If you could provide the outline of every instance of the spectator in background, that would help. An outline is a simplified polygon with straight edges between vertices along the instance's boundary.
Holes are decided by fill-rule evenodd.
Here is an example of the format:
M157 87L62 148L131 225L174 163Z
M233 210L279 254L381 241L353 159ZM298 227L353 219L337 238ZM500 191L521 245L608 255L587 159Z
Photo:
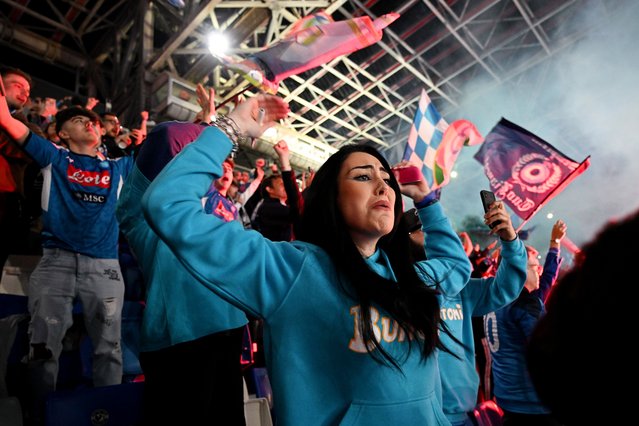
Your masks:
M546 302L547 313L538 322L528 345L527 357L530 376L541 401L548 406L557 419L567 425L617 425L633 423L632 405L636 403L636 395L623 384L624 379L632 380L637 376L636 353L625 346L610 344L631 339L636 330L637 319L632 305L638 290L632 278L636 272L637 250L634 245L639 239L639 210L626 217L606 224L579 254L572 269L562 276L551 292Z
M233 169L235 165L234 160L229 157L223 163L223 173L221 177L213 181L209 189L203 198L204 211L209 214L215 214L229 221L238 219L237 209L233 200L228 196L228 191L233 181Z
M475 364L475 345L471 318L481 316L500 308L513 301L520 293L526 279L526 268L527 254L523 243L517 236L509 215L501 201L493 202L485 216L486 225L497 223L489 232L499 236L501 245L501 260L494 276L479 278L471 278L461 291L454 293L441 292L439 296L441 317L451 335L442 334L441 340L450 351L440 351L439 356L439 365L442 383L442 402L444 413L453 426L475 426L474 412L477 402L479 379ZM412 228L410 235L415 247L421 248L421 252L415 252L424 259L424 235L421 229L421 223L417 222ZM464 246L466 253L473 249L467 238ZM415 222L416 213L410 210L406 213Z
M46 395L55 389L63 337L72 324L73 301L77 296L82 304L85 325L93 346L93 382L96 387L122 383L121 325L124 286L117 257L118 227L115 215L115 206L122 181L127 175L132 165L131 159L101 160L96 152L100 142L100 122L97 114L83 108L71 107L57 113L56 124L59 136L70 148L64 149L33 133L20 121L12 117L4 95L0 95L0 127L46 171L50 183L43 198L48 201L43 207L43 256L29 279L30 345L29 366L34 395L34 416L38 419Z
M53 121L54 117L57 112L57 108L55 99L49 97L45 98L36 97L31 104L30 111L28 118L29 122L36 124L42 129L45 129L47 125Z
M248 201L256 192L259 189L264 176L264 172L263 168L265 164L264 159L260 158L256 161L255 168L255 177L243 191L240 191L240 185L235 179L236 173L234 170L233 175L234 178L228 191L229 197L233 200L238 211L238 219L243 225L245 229L252 229L250 215L246 209L245 206Z
M12 142L12 137L4 128L0 128L0 269L10 254L33 254L33 249L28 245L31 225L39 215L40 211L29 208L28 205L38 205L39 199L39 193L32 191L39 169L38 165L32 162L32 158L17 145ZM29 123L23 109L29 98L32 83L30 76L17 68L3 67L0 71L0 75L4 88L3 98L12 117L27 127L32 132L40 136L44 136L42 130L35 124ZM34 198L28 199L30 192Z
M101 149L104 155L110 158L119 158L128 155L124 149L126 146L121 148L118 144L117 139L121 132L122 126L118 117L114 112L105 112L99 115L103 126L102 146Z
M283 139L273 146L278 156L282 174L272 174L263 180L261 189L263 199L256 206L252 213L252 220L253 228L272 241L291 241L294 237L293 228L299 217L299 189L295 180L295 176L289 160L290 154L287 144Z
M64 146L61 140L57 134L56 129L56 125L55 121L50 121L52 122L48 123L45 129L45 134L47 139L48 139L56 144Z
M142 199L144 216L198 280L193 282L211 292L210 298L221 296L238 307L264 318L267 358L277 418L282 425L345 424L376 426L392 424L446 424L438 398L439 378L435 349L439 346L439 306L435 291L419 278L408 257L409 243L402 217L402 193L415 201L428 236L426 243L430 259L419 264L430 284L445 287L466 283L470 275L470 264L455 233L425 181L400 187L385 159L372 146L348 145L331 156L318 171L308 193L297 242L272 242L257 232L246 231L237 224L201 214L202 186L221 176L222 164L240 135L257 137L289 111L280 98L260 94L245 101L229 114L237 130L209 128L166 167L149 188ZM257 122L257 108L266 109L264 123Z
M148 112L143 110L140 114L141 118L140 127L132 130L122 127L117 115L111 112L106 112L101 114L101 119L104 126L104 134L102 137L102 145L101 150L106 157L111 158L118 158L130 155L135 155L146 138L147 134L147 130Z
M559 424L550 411L538 398L529 376L525 357L527 344L537 323L545 312L544 300L557 278L561 261L559 249L561 241L565 236L567 228L563 221L559 220L552 227L550 245L543 269L539 262L537 250L530 246L526 247L528 254L527 275L524 289L515 301L503 308L485 316L485 331L491 352L494 390L495 400L504 412L503 422L505 426L532 425L545 425L554 426Z

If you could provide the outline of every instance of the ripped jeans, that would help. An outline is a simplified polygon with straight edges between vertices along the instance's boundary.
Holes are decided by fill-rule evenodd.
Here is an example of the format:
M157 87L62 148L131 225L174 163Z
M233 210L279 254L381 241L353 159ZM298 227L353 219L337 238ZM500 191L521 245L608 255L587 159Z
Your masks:
M124 294L124 285L118 259L99 259L60 249L44 249L42 258L30 277L28 294L31 319L29 330L31 349L29 366L32 390L36 396L43 397L48 393L55 390L59 367L58 362L63 346L63 338L73 322L72 311L75 297L80 298L86 328L93 345L93 382L95 386L104 386L122 383L122 356L120 344L121 332L121 317Z

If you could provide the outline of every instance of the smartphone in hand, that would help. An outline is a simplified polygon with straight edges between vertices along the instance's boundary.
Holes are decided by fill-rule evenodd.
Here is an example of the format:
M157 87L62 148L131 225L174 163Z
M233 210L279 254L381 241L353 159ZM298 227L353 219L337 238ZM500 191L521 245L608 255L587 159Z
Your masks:
M6 96L6 93L2 78L1 76L0 79L0 93L2 96Z
M490 207L490 205L496 201L496 197L492 191L485 190L481 190L480 192L480 196L485 214L489 211ZM501 221L497 221L490 224L489 225L490 229L501 223Z

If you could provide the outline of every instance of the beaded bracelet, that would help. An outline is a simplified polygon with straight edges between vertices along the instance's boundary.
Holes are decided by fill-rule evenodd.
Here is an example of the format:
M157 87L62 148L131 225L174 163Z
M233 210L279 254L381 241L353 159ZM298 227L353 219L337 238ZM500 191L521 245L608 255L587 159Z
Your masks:
M224 132L231 141L233 143L233 147L230 155L233 157L239 148L239 143L243 141L246 137L242 135L241 131L235 121L231 118L227 116L223 115L215 115L212 119L210 124L218 128Z

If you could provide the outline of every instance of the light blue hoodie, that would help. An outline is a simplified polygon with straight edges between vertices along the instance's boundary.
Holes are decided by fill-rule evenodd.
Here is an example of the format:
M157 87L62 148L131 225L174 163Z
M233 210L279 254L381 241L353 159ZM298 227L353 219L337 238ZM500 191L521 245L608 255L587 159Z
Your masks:
M440 297L441 318L446 324L451 333L467 347L454 342L445 332L441 334L442 341L459 359L444 351L439 351L439 363L442 382L443 408L446 415L452 424L462 424L467 418L467 412L472 411L476 404L479 384L479 379L476 369L472 320L473 316L482 316L506 305L517 298L525 283L527 271L527 254L524 244L517 238L511 242L502 241L501 262L494 277L484 278L471 278L465 287L458 294L442 293Z
M158 172L186 145L194 140L204 127L193 123L165 122L155 127L150 133L138 156L136 163L122 191L116 210L121 229L135 254L146 285L146 305L144 311L140 339L140 351L155 351L177 344L190 341L219 332L240 327L248 322L245 313L201 286L188 283L196 281L166 245L151 228L143 216L141 198Z
M317 246L303 242L271 242L255 231L245 231L239 222L227 222L203 213L200 200L212 179L220 176L222 162L230 152L231 144L227 137L216 128L208 128L164 169L147 190L143 199L144 214L156 231L167 243L202 286L240 308L264 319L264 338L266 359L274 395L275 411L280 425L346 425L387 426L391 424L449 425L440 405L440 378L435 354L423 363L418 349L407 354L408 339L382 309L373 309L372 316L385 350L401 362L402 371L377 363L366 351L357 331L359 306L342 288L337 271L328 255ZM418 211L429 237L426 247L430 259L420 266L444 287L463 286L470 277L470 264L458 238L439 204L435 203ZM385 269L384 275L393 276L385 254L380 252L374 255L376 268Z

